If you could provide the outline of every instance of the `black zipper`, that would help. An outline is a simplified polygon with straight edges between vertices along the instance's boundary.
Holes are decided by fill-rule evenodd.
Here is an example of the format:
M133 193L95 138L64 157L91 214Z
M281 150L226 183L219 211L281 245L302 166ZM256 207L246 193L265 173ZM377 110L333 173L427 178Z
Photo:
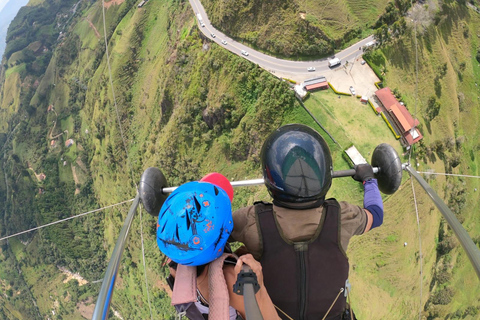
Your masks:
M298 320L306 320L307 298L307 288L306 261L305 263L306 256L305 252L307 251L308 245L304 243L296 244L297 250L299 254L299 272L300 276L299 287L300 319Z

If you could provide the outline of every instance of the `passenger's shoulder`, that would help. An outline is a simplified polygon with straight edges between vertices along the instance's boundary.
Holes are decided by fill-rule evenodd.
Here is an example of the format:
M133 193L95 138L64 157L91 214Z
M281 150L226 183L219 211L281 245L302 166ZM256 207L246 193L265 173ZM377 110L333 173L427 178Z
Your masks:
M341 213L342 218L347 219L351 219L356 217L360 215L364 215L365 214L364 210L360 206L349 203L345 201L341 201L340 203L339 201Z

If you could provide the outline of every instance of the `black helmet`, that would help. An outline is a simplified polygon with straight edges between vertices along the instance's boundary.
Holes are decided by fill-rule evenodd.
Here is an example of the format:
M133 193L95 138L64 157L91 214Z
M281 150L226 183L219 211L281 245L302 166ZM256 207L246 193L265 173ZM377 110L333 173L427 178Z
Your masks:
M307 126L299 124L290 124L282 127L273 132L266 140L261 151L262 168L266 187L274 200L289 203L304 203L319 200L323 200L331 185L332 175L332 158L327 144L318 132Z

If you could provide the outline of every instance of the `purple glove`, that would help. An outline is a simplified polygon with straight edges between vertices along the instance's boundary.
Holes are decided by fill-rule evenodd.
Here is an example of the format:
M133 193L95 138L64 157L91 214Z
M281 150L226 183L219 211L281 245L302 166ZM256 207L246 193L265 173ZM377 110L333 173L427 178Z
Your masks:
M384 214L383 209L383 202L378 188L378 184L376 179L372 179L364 182L364 208L372 214L373 220L371 228L372 229L379 226L383 223L383 218Z

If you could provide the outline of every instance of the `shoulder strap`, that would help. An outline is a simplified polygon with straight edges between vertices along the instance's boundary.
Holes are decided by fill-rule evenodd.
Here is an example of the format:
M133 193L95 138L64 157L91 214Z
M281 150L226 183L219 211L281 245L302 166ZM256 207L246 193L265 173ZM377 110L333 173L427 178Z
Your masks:
M176 272L175 282L173 288L172 302L179 315L185 315L192 320L205 320L197 308L194 303L197 299L196 271L196 267L182 265L178 264ZM229 293L223 271L224 260L229 257L238 258L237 255L225 253L223 255L210 263L208 272L209 290L209 320L222 320L229 319Z
M171 302L175 308L179 316L187 316L191 320L204 320L202 315L194 303L197 299L196 286L196 267L177 264L175 281L173 287L173 292Z
M223 255L210 263L209 268L208 280L209 282L209 320L222 320L229 319L229 293L223 271L224 261L227 257L232 257L235 259L239 258L234 254L228 253L224 253Z
M326 205L336 205L334 206L340 207L339 203L338 202L335 198L328 198L330 199L326 199L325 202Z
M268 206L272 204L271 203L262 201L258 201L254 202L254 204L255 206L260 205Z
M260 216L264 213L270 212L271 215L273 212L273 204L261 201L259 201L254 203L255 211L255 217L257 229L259 240L259 250L260 254L259 261L263 255L264 243L263 239L264 235L263 236L260 220Z
M171 301L172 305L175 305L192 302L195 302L197 297L196 290L196 267L192 266L187 266L178 264L176 271L175 281L174 284L172 297Z

